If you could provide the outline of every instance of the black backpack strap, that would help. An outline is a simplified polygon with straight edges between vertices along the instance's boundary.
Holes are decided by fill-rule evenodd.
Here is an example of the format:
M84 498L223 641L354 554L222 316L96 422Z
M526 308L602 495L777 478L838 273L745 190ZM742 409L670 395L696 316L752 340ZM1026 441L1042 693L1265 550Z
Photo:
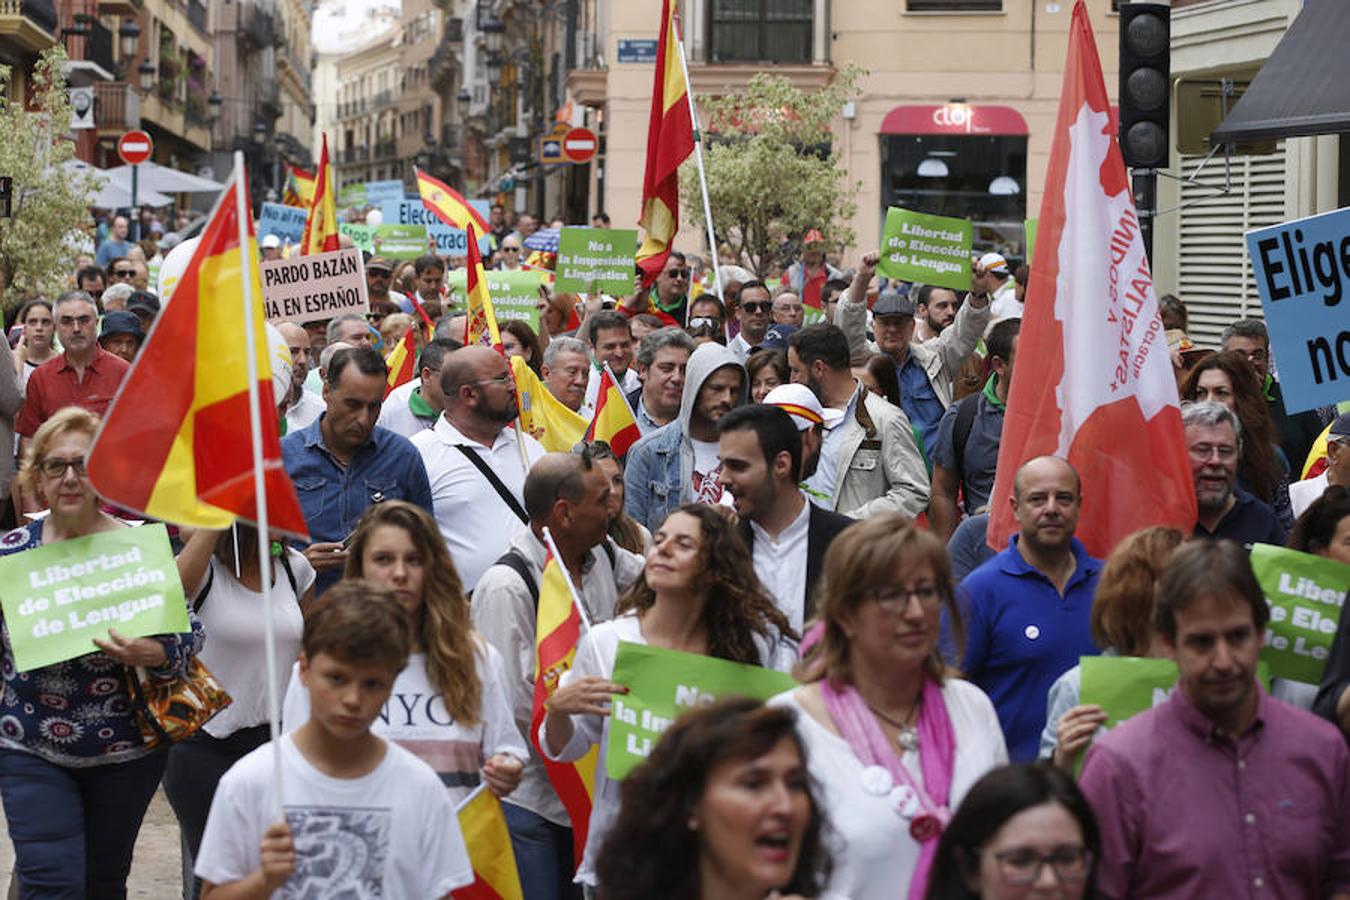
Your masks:
M293 594L298 602L300 598L300 593L298 589L298 581L289 558L287 545L282 544L282 552L279 557L279 561L283 570L287 577Z
M962 484L964 480L964 455L978 409L978 401L981 394L977 393L963 398L957 405L957 411L953 431L953 441L954 459L958 485Z
M208 560L206 579L194 598L192 608L194 614L199 613L202 606L212 585L214 576L213 567Z
M539 598L539 587L528 561L515 549L510 549L495 561L494 565L505 565L519 575L529 591L533 605L537 611Z
M616 570L616 564L617 558L615 548L610 540L607 537L600 545L608 559L610 566L612 572Z
M456 444L455 446L488 481L511 510L523 523L529 524L529 517L521 504L495 473L471 447L463 444Z

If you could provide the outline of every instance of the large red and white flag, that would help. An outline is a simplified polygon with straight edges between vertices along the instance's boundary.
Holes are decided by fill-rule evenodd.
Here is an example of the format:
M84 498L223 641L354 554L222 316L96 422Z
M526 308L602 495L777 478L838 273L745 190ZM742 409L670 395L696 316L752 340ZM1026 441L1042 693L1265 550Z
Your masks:
M1034 256L1001 443L988 533L989 545L1001 550L1017 527L1009 505L1014 474L1023 462L1045 454L1069 459L1083 479L1083 504L1077 534L1092 555L1105 556L1124 536L1149 525L1167 525L1189 534L1195 523L1196 503L1180 415L1177 389L1124 163L1113 132L1108 97L1085 3L1077 0L1073 11L1067 59Z

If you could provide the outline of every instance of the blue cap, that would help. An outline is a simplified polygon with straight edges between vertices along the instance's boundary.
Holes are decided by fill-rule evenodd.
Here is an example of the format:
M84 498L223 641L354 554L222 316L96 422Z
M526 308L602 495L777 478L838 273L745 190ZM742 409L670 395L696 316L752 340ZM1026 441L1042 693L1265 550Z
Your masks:
M768 329L763 339L756 349L776 349L785 350L788 346L788 338L798 329L794 326L783 324L775 324Z

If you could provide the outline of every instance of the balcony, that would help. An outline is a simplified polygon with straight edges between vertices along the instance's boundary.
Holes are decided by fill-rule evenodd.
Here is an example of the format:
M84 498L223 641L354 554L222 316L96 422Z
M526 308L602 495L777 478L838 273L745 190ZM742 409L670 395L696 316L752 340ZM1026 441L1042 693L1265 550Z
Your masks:
M7 38L29 52L39 52L55 44L58 19L52 0L0 0L0 38Z
M114 72L117 68L114 62L113 53L113 36L111 31L97 20L93 20L90 24L91 30L86 47L86 59L108 72Z
M393 105L396 99L393 92L388 90L379 92L375 95L372 101L372 109L377 111Z
M189 23L205 36L210 36L208 25L208 12L206 4L197 0L190 0L187 4L187 10Z
M392 139L378 141L373 150L372 158L377 161L392 159L397 158L397 142Z
M338 155L338 162L341 164L351 164L367 162L370 158L370 149L367 147L359 147L357 148L346 148L340 151Z
M312 95L312 73L308 66L304 65L294 48L287 46L284 53L278 55L281 61L302 84L306 92Z
M439 91L445 91L454 85L454 77L461 67L459 52L447 38L440 42L428 61L428 74L430 83L433 89Z
M127 82L95 82L93 86L95 93L95 120L100 137L116 137L125 131L140 128L140 98L136 90Z
M239 18L238 33L240 42L253 49L259 50L277 45L279 35L273 10L251 3L240 7L238 14Z
M98 0L98 16L124 16L137 17L143 5L143 0Z

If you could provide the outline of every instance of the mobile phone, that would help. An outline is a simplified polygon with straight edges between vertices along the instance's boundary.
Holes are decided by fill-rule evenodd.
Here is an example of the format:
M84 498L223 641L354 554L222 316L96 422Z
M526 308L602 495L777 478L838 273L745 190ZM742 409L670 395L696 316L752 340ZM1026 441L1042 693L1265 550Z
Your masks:
M348 550L356 532L354 531L346 536L341 543L340 549L344 552Z

